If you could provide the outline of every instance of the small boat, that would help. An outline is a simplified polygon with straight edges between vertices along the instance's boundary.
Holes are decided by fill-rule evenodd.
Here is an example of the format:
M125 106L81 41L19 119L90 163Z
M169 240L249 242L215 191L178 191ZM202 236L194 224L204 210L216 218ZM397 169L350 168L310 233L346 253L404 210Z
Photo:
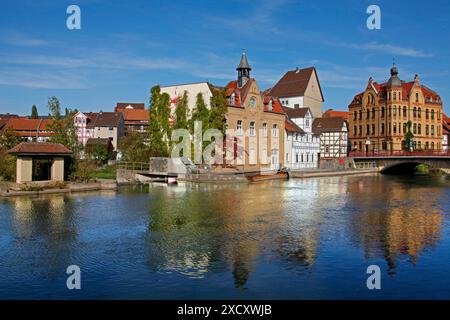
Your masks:
M249 176L247 177L250 182L255 182L272 180L289 179L289 174L286 172L277 172L279 173L269 174L260 174Z
M177 178L175 177L168 177L167 180L167 184L177 184Z

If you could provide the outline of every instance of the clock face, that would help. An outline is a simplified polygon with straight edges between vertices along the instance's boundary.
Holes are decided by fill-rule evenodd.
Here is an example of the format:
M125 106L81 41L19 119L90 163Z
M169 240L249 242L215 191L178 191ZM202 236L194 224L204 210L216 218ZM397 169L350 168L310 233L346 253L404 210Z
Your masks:
M255 107L256 103L255 97L254 99L253 96L250 100L250 107L253 108Z

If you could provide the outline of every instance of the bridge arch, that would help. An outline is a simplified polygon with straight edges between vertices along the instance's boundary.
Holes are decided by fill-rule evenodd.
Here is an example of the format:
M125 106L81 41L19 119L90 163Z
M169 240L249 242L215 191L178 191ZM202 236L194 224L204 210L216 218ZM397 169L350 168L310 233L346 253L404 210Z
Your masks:
M417 166L421 164L428 165L430 164L425 161L415 160L408 160L404 161L399 161L388 163L380 170L380 173L385 174L414 174L416 171Z

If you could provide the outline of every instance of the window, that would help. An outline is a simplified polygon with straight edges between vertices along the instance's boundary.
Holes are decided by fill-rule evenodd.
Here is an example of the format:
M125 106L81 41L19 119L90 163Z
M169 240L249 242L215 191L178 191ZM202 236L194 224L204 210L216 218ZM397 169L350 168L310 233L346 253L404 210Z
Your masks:
M357 136L357 127L355 124L354 129L354 136Z
M431 150L434 150L434 142L431 142Z
M415 106L413 109L413 117L416 118L417 116L417 109Z
M263 123L262 126L263 137L267 137L267 123Z
M362 120L362 110L359 110L359 120Z
M310 120L309 119L305 119L305 126L308 127L310 126Z
M237 120L237 134L242 135L242 120Z
M396 117L397 113L397 107L395 106L393 106L393 116Z
M393 134L395 135L397 132L397 127L396 123L393 123Z
M418 118L421 119L421 109L419 106L418 111Z
M277 124L273 124L272 131L272 136L274 137L278 137L278 128Z
M435 133L434 128L435 128L434 125L431 125L431 134L433 137Z
M418 124L414 123L413 128L413 133L416 134L417 134L417 125Z
M369 119L370 117L370 112L368 108L366 111L366 119Z
M395 91L393 95L394 99L392 100L396 101L397 99L397 94Z
M375 124L372 124L372 135L375 135Z
M385 133L385 125L383 122L381 125L381 135L384 135Z
M230 97L230 105L235 105L235 93L233 92Z
M435 116L435 112L433 108L431 111L431 120L434 120Z
M416 92L416 102L419 102L419 93Z
M407 116L407 108L405 105L403 108L403 117L406 118Z
M385 116L385 107L382 107L381 112L381 118L384 118Z
M369 136L370 134L370 127L368 123L366 126L366 135Z
M375 108L372 108L372 119L375 119Z
M362 126L360 124L359 129L359 135L362 136L363 134L362 130Z
M426 125L426 134L428 137L429 133L429 125Z
M294 104L294 108L297 109L299 109L300 105L299 107L299 104Z
M407 128L407 123L403 123L403 133L406 134Z
M250 123L250 130L249 128L250 132L250 136L254 136L256 135L255 128L255 123L256 122L252 121Z
M427 121L429 118L429 109L426 109L426 117L425 117Z

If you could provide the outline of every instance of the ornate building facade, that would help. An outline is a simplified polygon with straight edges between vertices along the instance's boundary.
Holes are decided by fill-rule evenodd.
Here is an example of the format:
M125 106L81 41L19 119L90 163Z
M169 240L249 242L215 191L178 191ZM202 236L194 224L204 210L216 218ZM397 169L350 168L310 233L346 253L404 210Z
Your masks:
M349 134L352 150L371 152L408 150L442 150L442 128L443 104L438 93L420 83L419 76L415 76L413 81L406 82L399 79L397 66L392 66L391 71L391 76L387 82L379 84L370 78L364 91L356 95L349 106ZM414 136L411 145L407 147L405 136L409 129Z

